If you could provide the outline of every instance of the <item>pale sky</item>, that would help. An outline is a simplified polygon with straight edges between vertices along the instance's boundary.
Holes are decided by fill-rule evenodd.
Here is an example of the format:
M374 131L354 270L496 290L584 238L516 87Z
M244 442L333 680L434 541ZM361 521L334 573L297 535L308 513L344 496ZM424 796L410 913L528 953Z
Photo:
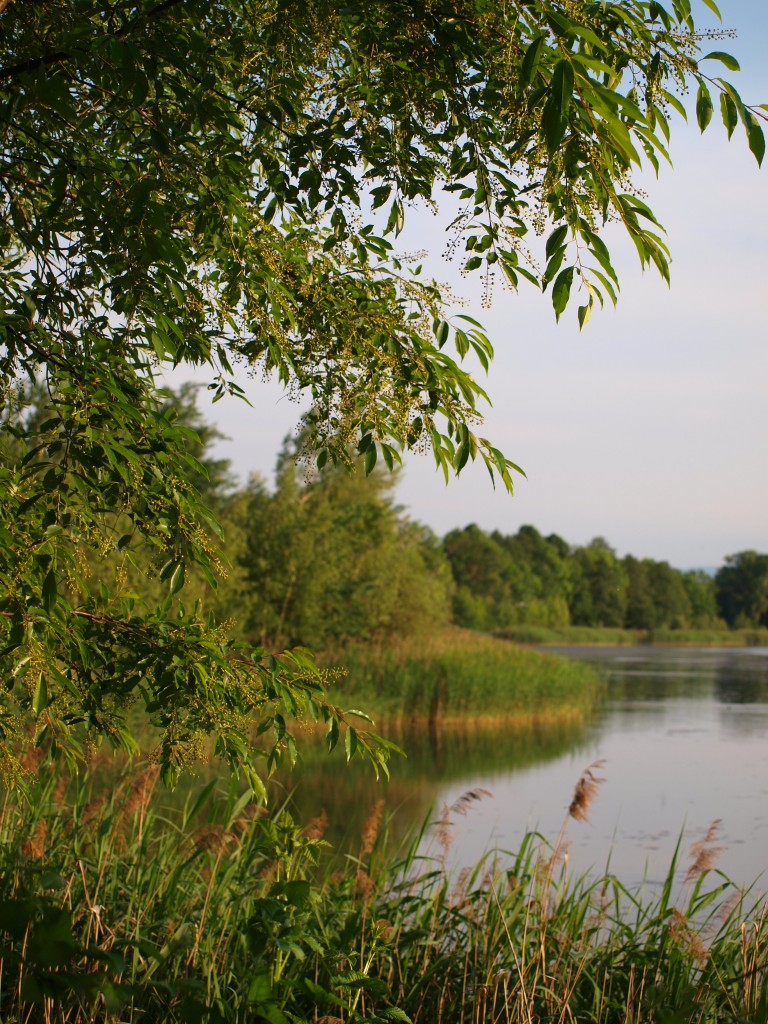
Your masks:
M428 269L466 299L464 311L485 323L497 353L486 383L493 403L480 432L526 470L528 480L518 479L514 497L493 490L485 468L469 466L446 487L429 457L408 458L396 495L411 517L431 526L439 535L473 521L485 529L513 533L525 522L579 544L602 535L622 554L665 559L680 568L718 566L727 554L752 547L768 553L768 159L759 171L739 127L729 145L719 123L717 102L712 126L703 137L695 126L673 121L672 168L644 182L652 208L666 228L673 258L671 290L651 271L640 273L631 243L613 245L622 288L618 309L597 310L582 334L570 307L556 326L549 298L528 285L515 294L498 290L491 310L481 309L481 279L460 279L457 266L439 260L445 243L445 223L426 214L406 229L406 247L427 247L434 255ZM244 479L253 471L270 478L281 441L302 412L274 384L246 383L252 407L226 400L207 410L204 391L200 407L231 438L218 448ZM713 61L710 72L731 77L748 103L768 102L768 0L722 0L723 26L737 28L738 38L703 45L732 53L742 62L742 74L728 73ZM714 18L697 11L700 27L714 26Z

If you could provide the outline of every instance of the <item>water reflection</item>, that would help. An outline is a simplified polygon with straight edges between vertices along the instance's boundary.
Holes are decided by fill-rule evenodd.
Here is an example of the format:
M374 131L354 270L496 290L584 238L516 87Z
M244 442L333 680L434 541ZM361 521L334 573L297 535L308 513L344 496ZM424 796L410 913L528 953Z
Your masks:
M594 663L609 675L608 697L592 722L537 725L533 728L407 732L393 735L409 754L407 760L393 763L392 781L375 783L369 771L359 765L345 771L338 756L327 758L319 744L308 749L303 777L289 799L304 819L325 810L329 818L329 840L354 850L365 818L376 799L385 799L395 833L402 834L420 825L430 810L455 801L467 790L479 787L490 791L495 798L480 801L466 818L456 822L453 864L472 864L492 846L516 850L526 829L537 829L554 840L560 829L576 780L584 766L602 757L606 780L587 822L571 822L568 827L570 865L577 873L609 865L627 884L658 885L664 877L682 830L682 849L703 836L713 819L721 819L722 870L737 881L749 885L768 867L768 649L735 650L640 648L576 648L559 652Z
M433 809L439 814L442 788L456 781L463 788L466 779L518 772L530 766L556 759L573 750L586 749L588 730L583 720L536 722L527 726L504 724L494 728L404 729L384 725L382 732L401 746L408 756L394 758L391 764L391 778L376 781L370 768L355 760L345 769L339 751L329 756L320 740L303 742L304 762L300 772L278 777L274 783L274 798L285 799L301 821L325 811L328 817L327 837L335 848L354 849L364 822L372 806L382 798L391 817L391 829L397 838L418 829Z

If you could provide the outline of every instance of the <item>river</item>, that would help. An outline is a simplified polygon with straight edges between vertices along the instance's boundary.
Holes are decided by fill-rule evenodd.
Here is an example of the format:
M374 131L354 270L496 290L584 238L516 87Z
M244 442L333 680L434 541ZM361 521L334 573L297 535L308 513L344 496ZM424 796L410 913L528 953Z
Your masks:
M293 798L303 816L326 811L332 843L354 850L365 816L383 798L394 837L408 833L425 820L436 820L454 804L466 813L451 812L449 863L455 866L473 864L491 848L516 850L526 830L536 830L553 842L561 830L578 776L589 765L600 782L586 820L569 820L566 831L569 871L579 874L607 867L627 885L656 888L666 874L680 837L680 875L685 873L687 852L717 820L717 867L739 884L768 889L768 648L581 648L555 649L554 653L588 661L608 674L608 695L590 721L512 731L507 728L400 735L409 759L393 762L391 782L376 782L361 764L345 771L338 758L311 757ZM436 829L430 828L421 841L422 852L438 852ZM476 799L461 799L471 791Z

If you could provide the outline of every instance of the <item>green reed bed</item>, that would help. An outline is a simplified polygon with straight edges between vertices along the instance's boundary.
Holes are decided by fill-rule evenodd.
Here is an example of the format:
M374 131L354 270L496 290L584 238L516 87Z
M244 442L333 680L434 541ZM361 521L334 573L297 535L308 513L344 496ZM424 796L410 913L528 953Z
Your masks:
M49 779L5 795L0 822L0 1020L14 1022L270 1022L274 1024L408 1021L420 1024L540 1024L545 1021L630 1024L637 1022L766 1021L767 919L765 905L739 892L712 871L712 842L699 843L684 879L674 862L663 887L650 901L628 891L613 877L569 879L562 862L569 819L552 846L536 835L527 836L518 852L487 857L472 870L453 877L444 868L451 837L484 793L473 790L445 809L432 830L433 857L416 856L417 840L405 852L389 852L381 836L381 806L373 806L363 828L357 852L320 871L316 866L324 825L321 817L300 828L283 812L266 815L232 790L215 798L210 785L173 816L163 811L165 794L156 792L152 767L126 772L102 794L93 772L69 787ZM584 817L599 782L589 769L577 785L569 816Z
M768 629L760 628L749 629L717 630L691 629L657 629L650 636L650 642L656 644L708 646L734 646L743 647L768 646Z
M429 638L389 645L385 648L349 647L338 658L349 672L338 686L344 697L381 716L449 723L505 717L524 720L539 719L566 714L584 715L603 693L603 683L597 671L589 666L518 647L504 640L453 628Z
M622 628L578 626L550 627L531 625L511 626L496 633L499 638L525 644L553 644L574 645L583 644L632 645L647 642L647 632L642 630L631 630Z
M500 638L523 644L582 645L638 645L647 644L679 646L768 646L768 629L757 628L747 629L683 629L661 628L653 631L612 627L572 626L554 627L521 625L507 628L495 634Z

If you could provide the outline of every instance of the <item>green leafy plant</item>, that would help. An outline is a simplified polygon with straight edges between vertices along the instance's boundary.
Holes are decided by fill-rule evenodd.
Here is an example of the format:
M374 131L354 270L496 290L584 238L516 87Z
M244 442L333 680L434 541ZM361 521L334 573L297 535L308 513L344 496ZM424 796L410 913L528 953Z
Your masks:
M308 716L326 721L333 744L348 715L327 701L324 677L307 655L235 647L200 608L183 603L187 566L194 563L213 585L220 570L216 524L188 479L201 468L187 450L189 433L167 413L158 373L171 366L205 367L216 398L238 393L236 366L269 373L314 402L306 424L307 454L318 462L345 462L352 446L369 473L379 461L393 467L405 449L429 449L446 475L479 458L508 490L516 467L475 425L486 393L461 362L470 353L486 368L493 354L490 340L473 317L453 315L439 288L407 263L395 247L412 205L447 195L457 203L451 251L464 250L464 270L549 289L557 317L578 290L581 325L605 298L615 302L619 282L601 228L613 221L629 236L641 259L668 278L668 253L653 211L630 182L632 170L666 159L670 113L686 114L678 92L693 86L700 128L709 125L716 95L729 134L741 121L758 162L763 157L762 108L745 105L734 87L709 68L737 66L723 51L701 52L711 33L697 34L689 0L601 2L454 0L439 5L353 0L340 6L327 0L144 0L128 5L64 0L52 4L0 3L0 371L5 449L0 466L0 654L5 682L0 728L7 739L30 714L36 723L34 739L75 760L89 735L131 748L126 709L137 703L160 730L158 757L165 780L173 783L201 734L214 735L217 752L258 790L259 745L248 741L246 723L257 718L269 767L296 753L286 718ZM92 585L83 552L118 552L127 560L147 548L167 595L157 607L120 583ZM49 414L41 419L24 415L24 392L31 386L46 388ZM356 747L383 768L388 750L371 734L361 733ZM535 236L545 242L543 263L535 256Z
M451 834L466 825L484 790L469 790L398 851L388 848L380 803L371 808L351 855L324 860L322 812L302 830L282 809L269 815L234 786L217 792L215 781L197 789L172 807L152 765L105 776L110 766L97 762L68 788L49 778L5 796L0 809L0 1015L7 1024L154 1020L226 1024L249 1020L296 1024L318 1020L445 1024L573 1019L591 1024L628 1024L639 1019L687 1021L765 1021L768 917L764 900L735 889L713 868L715 829L695 846L686 865L679 844L662 885L630 890L607 871L572 879L563 860L568 830L580 827L599 782L593 765L577 784L561 833L553 843L534 833L525 836L517 853L494 852L460 874L445 869Z

